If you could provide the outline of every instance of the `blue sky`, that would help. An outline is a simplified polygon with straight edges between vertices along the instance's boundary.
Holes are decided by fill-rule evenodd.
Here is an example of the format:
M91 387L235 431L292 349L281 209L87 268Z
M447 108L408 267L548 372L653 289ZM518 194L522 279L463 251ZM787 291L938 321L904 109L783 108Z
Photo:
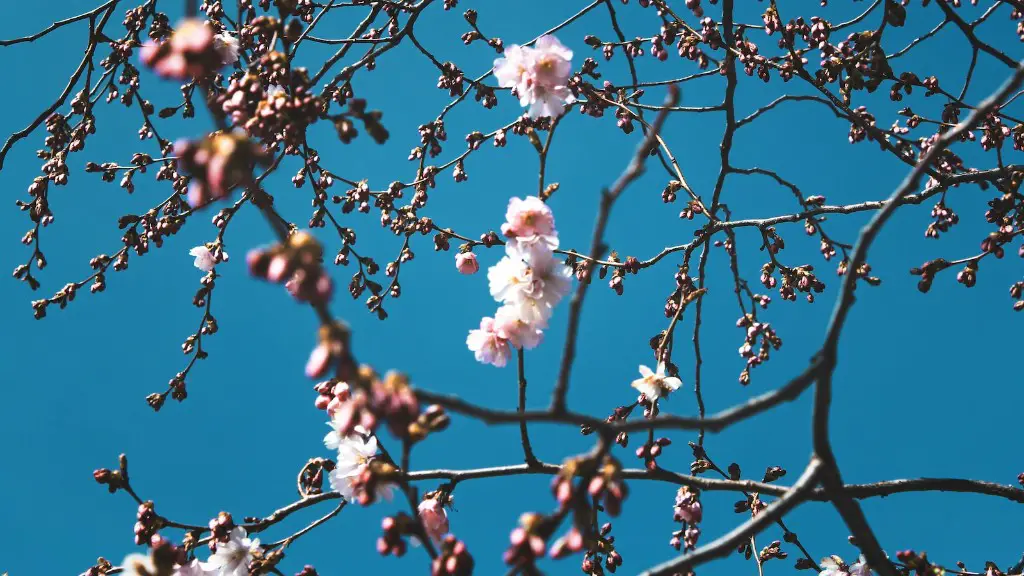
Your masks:
M89 475L126 452L137 492L174 520L202 524L222 510L259 517L295 499L294 476L309 457L330 456L320 440L327 429L301 368L314 342L316 318L279 288L248 277L244 252L271 241L272 233L251 206L241 211L225 239L232 260L221 267L212 309L221 329L205 343L210 355L189 378L189 399L153 413L143 401L187 363L179 347L200 319L191 301L202 274L192 266L189 248L216 237L207 215L194 218L179 234L109 278L104 294L81 293L67 309L33 321L29 303L89 274L88 259L119 249L118 216L145 210L167 196L167 185L139 174L134 195L81 170L86 161L127 163L134 151L156 152L153 142L138 142L139 112L116 104L98 106L98 131L71 160L71 183L49 195L56 218L41 240L49 262L36 295L12 278L0 283L4 385L0 387L0 574L76 574L102 555L116 562L131 551L135 506L125 494L109 495ZM1020 375L1011 365L1019 349L1020 317L1011 311L1006 288L1021 277L1015 247L1003 261L984 260L977 286L967 291L947 271L922 295L908 269L939 256L958 258L973 254L988 230L983 214L992 192L966 186L948 195L962 222L938 242L923 237L930 207L903 207L884 230L869 258L883 286L863 289L843 337L836 376L832 438L847 483L924 476L971 477L1010 485L1024 468L1019 437ZM356 355L379 370L405 370L416 385L501 409L515 408L516 372L477 364L464 346L466 332L495 309L483 275L456 274L452 253L435 253L429 237L415 237L416 259L402 267L402 298L388 303L389 318L382 323L344 292L351 270L331 269L339 289L331 308L352 325ZM774 325L785 344L744 388L737 383L742 339L726 254L712 250L702 336L704 400L713 412L779 385L803 369L821 341L838 282L799 224L779 228L787 241L784 262L815 265L828 287L815 303L774 301L761 317ZM846 125L820 105L786 103L738 133L732 156L737 166L769 168L834 204L885 198L908 169L869 143L849 145ZM679 260L671 257L627 281L623 297L595 282L586 301L569 401L571 407L600 417L633 399L637 364L651 362L647 339L668 324L661 311ZM984 496L923 494L869 500L862 504L886 550L921 549L948 567L960 559L976 570L988 559L1005 568L1023 553L1019 510L1010 503ZM337 143L327 122L313 128L325 167L378 189L413 175L407 151L418 143L416 126L433 119L450 98L435 87L437 71L409 45L383 56L377 71L357 76L356 92L381 111L393 138L385 145ZM617 131L612 118L594 119L571 113L559 126L548 163L548 181L562 185L551 201L564 247L587 250L600 191L621 173L639 137ZM500 225L509 197L535 193L537 158L528 143L512 136L505 150L486 146L467 160L468 183L440 176L424 215L473 238ZM488 69L495 54L481 44L463 47L461 9L477 8L482 29L510 44L525 41L577 11L585 3L526 0L495 5L465 1L454 11L429 10L417 26L420 41L474 76ZM520 512L552 508L547 476L471 481L458 486L451 530L466 541L482 575L501 571L500 555ZM284 570L289 575L310 562L327 575L359 570L399 573L425 571L423 553L414 549L404 559L380 558L373 549L381 517L403 509L399 502L349 509L290 547ZM0 133L18 131L60 92L85 47L86 27L79 23L35 43L1 48L7 80ZM784 466L791 483L810 455L809 396L705 439L708 452L722 467L735 461L756 480L767 466ZM644 258L692 238L697 223L676 218L680 207L660 201L667 176L658 167L638 180L614 208L606 239L621 254ZM673 486L632 482L623 515L613 523L627 575L671 557ZM518 431L454 417L451 429L416 448L412 468L468 468L521 462ZM708 198L718 172L722 114L677 114L663 130L693 188ZM19 242L29 220L13 206L38 172L39 133L15 145L0 176L9 204L0 213L0 253L9 270L29 257ZM957 92L968 64L965 40L951 26L893 68L932 75ZM841 521L828 505L809 503L786 521L814 556L856 556ZM767 178L734 176L722 193L737 218L785 214L798 208L790 193ZM543 408L550 398L565 335L565 305L555 313L544 343L526 356L531 407ZM466 132L490 132L519 114L515 101L501 93L499 107L487 112L469 98L448 117L444 161L461 152ZM24 35L96 5L94 0L49 0L9 6L0 39ZM590 446L572 427L534 426L531 431L539 458L556 463ZM341 217L359 231L359 248L384 264L396 256L402 242L379 227L375 214ZM283 215L300 224L309 218L309 189L295 190L287 180L298 166L292 158L267 185ZM673 396L663 411L693 415L691 318L682 319L675 356L688 392ZM736 111L742 116L784 92L806 92L804 85L740 77ZM743 520L731 511L736 493L705 494L704 543ZM603 7L558 35L581 58L592 55L583 35L612 36ZM1013 57L1023 56L1005 6L979 29ZM938 7L909 6L910 25L887 40L889 52L942 19ZM967 101L979 101L1006 78L1006 68L982 56ZM756 232L738 233L740 271L755 285L763 259ZM696 69L673 55L665 64L644 56L638 67L645 80L677 78ZM714 105L721 97L723 79L713 77L684 86L684 106ZM653 14L632 4L619 10L627 37L650 34L658 23ZM689 433L676 433L660 464L684 472L690 463ZM142 93L159 108L179 102L177 87L146 76ZM867 213L827 221L831 236L850 243ZM161 133L172 138L199 135L211 125L203 115L194 122L169 122ZM883 127L905 103L888 103L885 88L867 99ZM264 537L284 537L328 509L300 513ZM325 19L317 34L338 38L351 28L353 15ZM621 56L599 69L617 84L629 83ZM867 4L835 1L833 22L855 15ZM973 144L961 150L968 161L988 168L996 162ZM763 3L743 3L739 21L758 22ZM702 572L756 569L733 557ZM543 563L551 573L576 572L578 559ZM789 572L797 552L766 565L768 572ZM940 105L915 95L909 104L932 116ZM308 63L328 52L309 44L301 53ZM483 267L498 261L499 252L478 251ZM635 468L634 443L617 456ZM775 528L757 539L760 547L782 536ZM329 253L338 240L323 233ZM1007 145L1006 162L1020 162Z

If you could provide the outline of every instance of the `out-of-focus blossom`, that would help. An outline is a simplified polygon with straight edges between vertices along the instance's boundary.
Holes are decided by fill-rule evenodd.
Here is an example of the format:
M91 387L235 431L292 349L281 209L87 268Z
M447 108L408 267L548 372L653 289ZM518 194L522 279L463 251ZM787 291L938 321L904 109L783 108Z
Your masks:
M447 535L441 543L438 557L432 561L431 576L470 576L473 572L475 562L469 553L464 542L451 535Z
M206 78L225 65L238 61L238 40L225 34L215 34L212 26L202 20L194 19L186 19L179 24L168 40L159 42L149 41L141 48L140 57L145 65L150 67L162 77L182 80L192 78Z
M173 574L173 576L207 576L209 573L204 570L201 564L198 560L192 560L192 561L177 568Z
M182 140L175 143L174 153L178 158L178 165L193 177L189 185L188 202L194 208L205 205L211 201L223 198L235 187L245 187L253 182L252 169L256 163L265 163L268 159L266 151L258 144L241 134L216 132L204 138L193 141Z
M124 576L155 576L157 572L153 562L152 557L148 554L132 553L125 557L121 565L122 570L121 574Z

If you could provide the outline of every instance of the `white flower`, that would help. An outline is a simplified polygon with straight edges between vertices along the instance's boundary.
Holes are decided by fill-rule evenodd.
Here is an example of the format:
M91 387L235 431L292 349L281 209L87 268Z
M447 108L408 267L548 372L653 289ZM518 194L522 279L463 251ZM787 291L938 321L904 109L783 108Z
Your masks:
M521 106L529 107L529 115L534 118L545 116L556 117L562 114L564 104L572 104L576 100L568 86L573 52L560 43L554 36L547 35L539 38L534 48L512 45L504 50L504 57L495 60L493 69L500 86L513 89L520 100Z
M487 271L491 295L498 301L514 307L522 321L538 329L545 328L555 306L568 292L571 287L571 269L560 261L556 261L551 253L546 251L537 251L526 254L518 254L514 250L512 255L505 256Z
M343 476L347 476L359 471L378 453L378 443L375 436L364 437L365 429L357 425L355 433L349 435L337 443L338 456L335 470L340 470ZM338 437L336 428L334 433L327 435ZM326 437L324 443L328 443Z
M329 473L329 481L331 489L337 492L346 500L350 502L356 502L355 483L365 467L361 466L347 476L340 475L338 468ZM392 498L392 487L390 483L378 482L376 488L376 497L374 500L382 499L390 501Z
M205 272L209 272L213 269L217 262L217 261L212 252L206 245L201 245L195 247L190 250L189 254L195 257L194 266L199 269Z
M824 559L820 563L822 570L818 576L870 576L870 570L867 566L866 561L863 555L859 557L858 562L850 566L846 565L839 556L833 555Z
M216 551L202 567L205 572L219 576L249 576L248 564L255 553L260 550L260 543L258 539L250 539L243 527L235 527L229 534L229 540L225 542L217 542Z
M337 491L342 497L351 502L355 500L355 488L353 484L362 473L372 458L378 453L378 443L376 437L368 434L366 430L360 426L355 426L356 433L341 438L338 432L338 424L333 421L328 423L333 429L324 439L325 445L330 449L337 449L338 453L335 469L330 472L329 480L332 490ZM377 495L390 500L391 496L391 485L380 483L377 489Z
M157 572L152 559L150 555L146 554L132 553L125 557L121 565L122 570L121 574L124 576L155 576Z
M549 251L531 251L523 255L524 259L531 265L535 276L544 283L544 300L551 307L555 306L569 293L571 286L572 269L560 259L555 258L554 254Z
M198 560L193 560L189 563L178 567L173 574L173 576L204 576L207 574Z
M679 378L667 376L665 374L665 366L663 362L659 362L656 372L653 372L646 366L640 364L639 369L642 378L634 380L630 385L646 396L648 400L653 402L663 396L667 396L671 392L676 390L683 384Z
M865 557L862 555L860 555L857 563L856 563L850 567L850 576L870 576L871 574L870 568L867 565Z
M221 58L222 64L226 66L233 64L239 60L239 40L233 36L227 33L221 33L214 36L214 46Z

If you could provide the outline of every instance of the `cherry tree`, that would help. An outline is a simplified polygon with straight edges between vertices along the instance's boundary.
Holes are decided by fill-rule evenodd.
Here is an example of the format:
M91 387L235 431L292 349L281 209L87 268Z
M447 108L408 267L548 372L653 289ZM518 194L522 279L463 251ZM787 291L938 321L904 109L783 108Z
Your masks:
M140 492L126 455L94 472L95 482L138 503L134 554L84 567L83 575L316 575L316 558L294 558L288 545L355 506L381 508L376 554L402 556L414 545L432 575L470 575L480 563L449 514L457 488L470 481L527 474L551 476L551 487L515 525L498 527L488 536L508 542L502 559L510 574L540 574L547 556L560 571L577 562L584 574L693 575L705 563L739 552L758 573L780 562L827 576L1021 574L1024 564L1006 558L972 567L878 539L859 501L907 492L969 492L1024 504L1024 491L1002 479L920 478L849 484L831 443L833 376L845 350L842 336L861 293L909 279L876 277L870 258L884 248L876 241L897 210L932 209L921 233L940 241L959 223L958 195L984 194L988 210L962 214L988 230L971 245L937 241L934 258L907 269L922 293L938 282L975 286L982 263L1011 269L1013 256L1024 257L1024 168L1009 161L1024 149L1023 92L1024 3L1014 0L877 0L861 2L853 18L836 19L828 2L756 2L761 21L742 21L753 8L735 0L592 0L559 22L534 13L529 37L501 38L488 34L488 2L425 0L109 0L28 36L0 41L0 48L87 27L84 53L63 90L0 147L0 168L36 140L41 169L17 204L27 217L26 258L12 276L45 295L30 302L36 319L57 314L85 291L99 293L135 260L156 249L186 252L203 275L193 300L201 319L182 345L188 363L145 401L152 410L188 409L189 383L219 329L212 305L237 213L258 212L266 223L266 244L242 246L247 270L313 311L319 323L304 371L315 387L310 400L330 424L322 452L297 471L297 498L264 516L243 518L226 511L201 522L180 520L157 506L161 495ZM389 305L406 290L398 279L418 250L445 253L442 273L470 275L495 301L466 332L463 356L446 362L480 362L517 375L517 408L483 406L412 383L407 365L371 366L355 357L362 337L339 315L338 277L351 273L346 292L387 325ZM584 306L591 289L624 294L634 276L652 276L664 294L662 329L652 335L635 377L600 415L573 410L568 402ZM895 190L879 190L864 172L863 198L844 204L805 191L790 177L733 152L736 134L781 113L798 120L801 106L826 110L838 120L831 126L791 126L812 147L840 131L852 147L877 147L879 159L905 165L905 178ZM49 201L62 187L92 177L132 192L143 179L167 193L148 210L120 217L118 250L91 258L88 275L52 291L44 275L47 227L61 215ZM794 377L731 406L706 407L702 390L701 325L720 320L739 328L736 387L747 387L784 342L769 318L800 299L829 319L825 333ZM555 140L587 152L588 143L562 121L579 116L592 123L614 123L634 149L600 195L590 239L559 233L563 222L593 215L593 208L559 212L549 201L569 183L550 181L549 153ZM712 459L704 438L802 397L812 397L812 455L797 474L774 465L755 477ZM514 139L527 144L536 161L537 189L508 193L506 213L477 213L481 230L454 230L430 216L433 190L465 181L477 155L498 154ZM620 254L607 240L612 212L644 174L659 178L664 209L679 214L690 237L636 256ZM518 428L520 445L504 447L508 465L435 470L410 464L420 442L456 443L447 429L455 418ZM612 524L641 480L678 487L669 509L678 529L649 537L678 551L669 561L648 565L637 551L617 547ZM450 102L438 111L408 101L426 121L418 126L392 126L360 86L368 74L391 75L404 91L445 90ZM845 558L805 547L786 514L811 500L834 506L859 553ZM139 151L128 159L84 160L100 108L117 106L141 126ZM407 164L389 165L389 185L331 169L350 147L370 147L412 134L418 130ZM461 21L463 48L494 63L468 73L422 41L420 16L437 12ZM969 47L969 68L963 78L917 75L907 56L928 51L941 31L954 31ZM726 201L726 181L741 178L772 181L793 197L756 207L759 216L733 217L752 210ZM539 423L591 440L590 450L544 462L533 447L558 441L535 433ZM527 352L561 346L555 383L526 382ZM722 126L721 138L679 133L666 126L677 115L707 115ZM490 124L449 141L446 120L471 107L483 107ZM393 258L356 238L378 223L401 243ZM212 240L183 248L171 239L183 228L213 221ZM714 292L735 294L735 315L714 320L703 302ZM702 533L704 514L739 514L732 530L713 538ZM682 150L696 146L719 150L719 166L689 164ZM706 491L736 492L735 510L704 509ZM275 196L308 194L312 214L286 213ZM404 85L409 67L437 69L436 87ZM1009 284L1008 323L1024 308L1024 279ZM832 232L837 219L863 213L870 218L857 234ZM281 531L283 520L312 507L322 514L296 531ZM999 71L993 92L973 97L982 65ZM695 107L682 97L697 81L718 103ZM784 248L810 243L818 251L813 265ZM689 471L673 470L664 453L692 455ZM551 396L546 409L527 409L527 391ZM649 76L652 59L686 74ZM359 24L342 36L333 21L354 14ZM421 56L413 62L388 59L399 45ZM287 173L294 190L268 186L271 175ZM611 323L630 322L639 309L610 312ZM619 22L627 12L644 26L628 33ZM714 259L729 270L725 282L708 272ZM781 86L782 96L763 99L762 85ZM565 335L552 333L554 315L566 317ZM330 49L329 57L307 57L312 45ZM835 170L864 170L838 156ZM744 230L758 241L740 242Z

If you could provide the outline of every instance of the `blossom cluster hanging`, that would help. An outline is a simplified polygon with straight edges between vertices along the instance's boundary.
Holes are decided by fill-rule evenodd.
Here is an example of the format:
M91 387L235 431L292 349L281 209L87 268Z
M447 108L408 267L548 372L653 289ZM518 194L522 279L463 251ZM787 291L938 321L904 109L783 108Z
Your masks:
M532 349L539 344L554 308L570 289L572 270L553 254L559 243L552 210L538 197L531 196L524 199L512 198L509 203L505 222L500 229L506 237L506 255L488 270L490 294L502 305L492 317L483 317L479 329L471 330L467 338L467 345L478 361L500 367L506 365L513 349ZM457 259L457 265L462 271L462 266Z

